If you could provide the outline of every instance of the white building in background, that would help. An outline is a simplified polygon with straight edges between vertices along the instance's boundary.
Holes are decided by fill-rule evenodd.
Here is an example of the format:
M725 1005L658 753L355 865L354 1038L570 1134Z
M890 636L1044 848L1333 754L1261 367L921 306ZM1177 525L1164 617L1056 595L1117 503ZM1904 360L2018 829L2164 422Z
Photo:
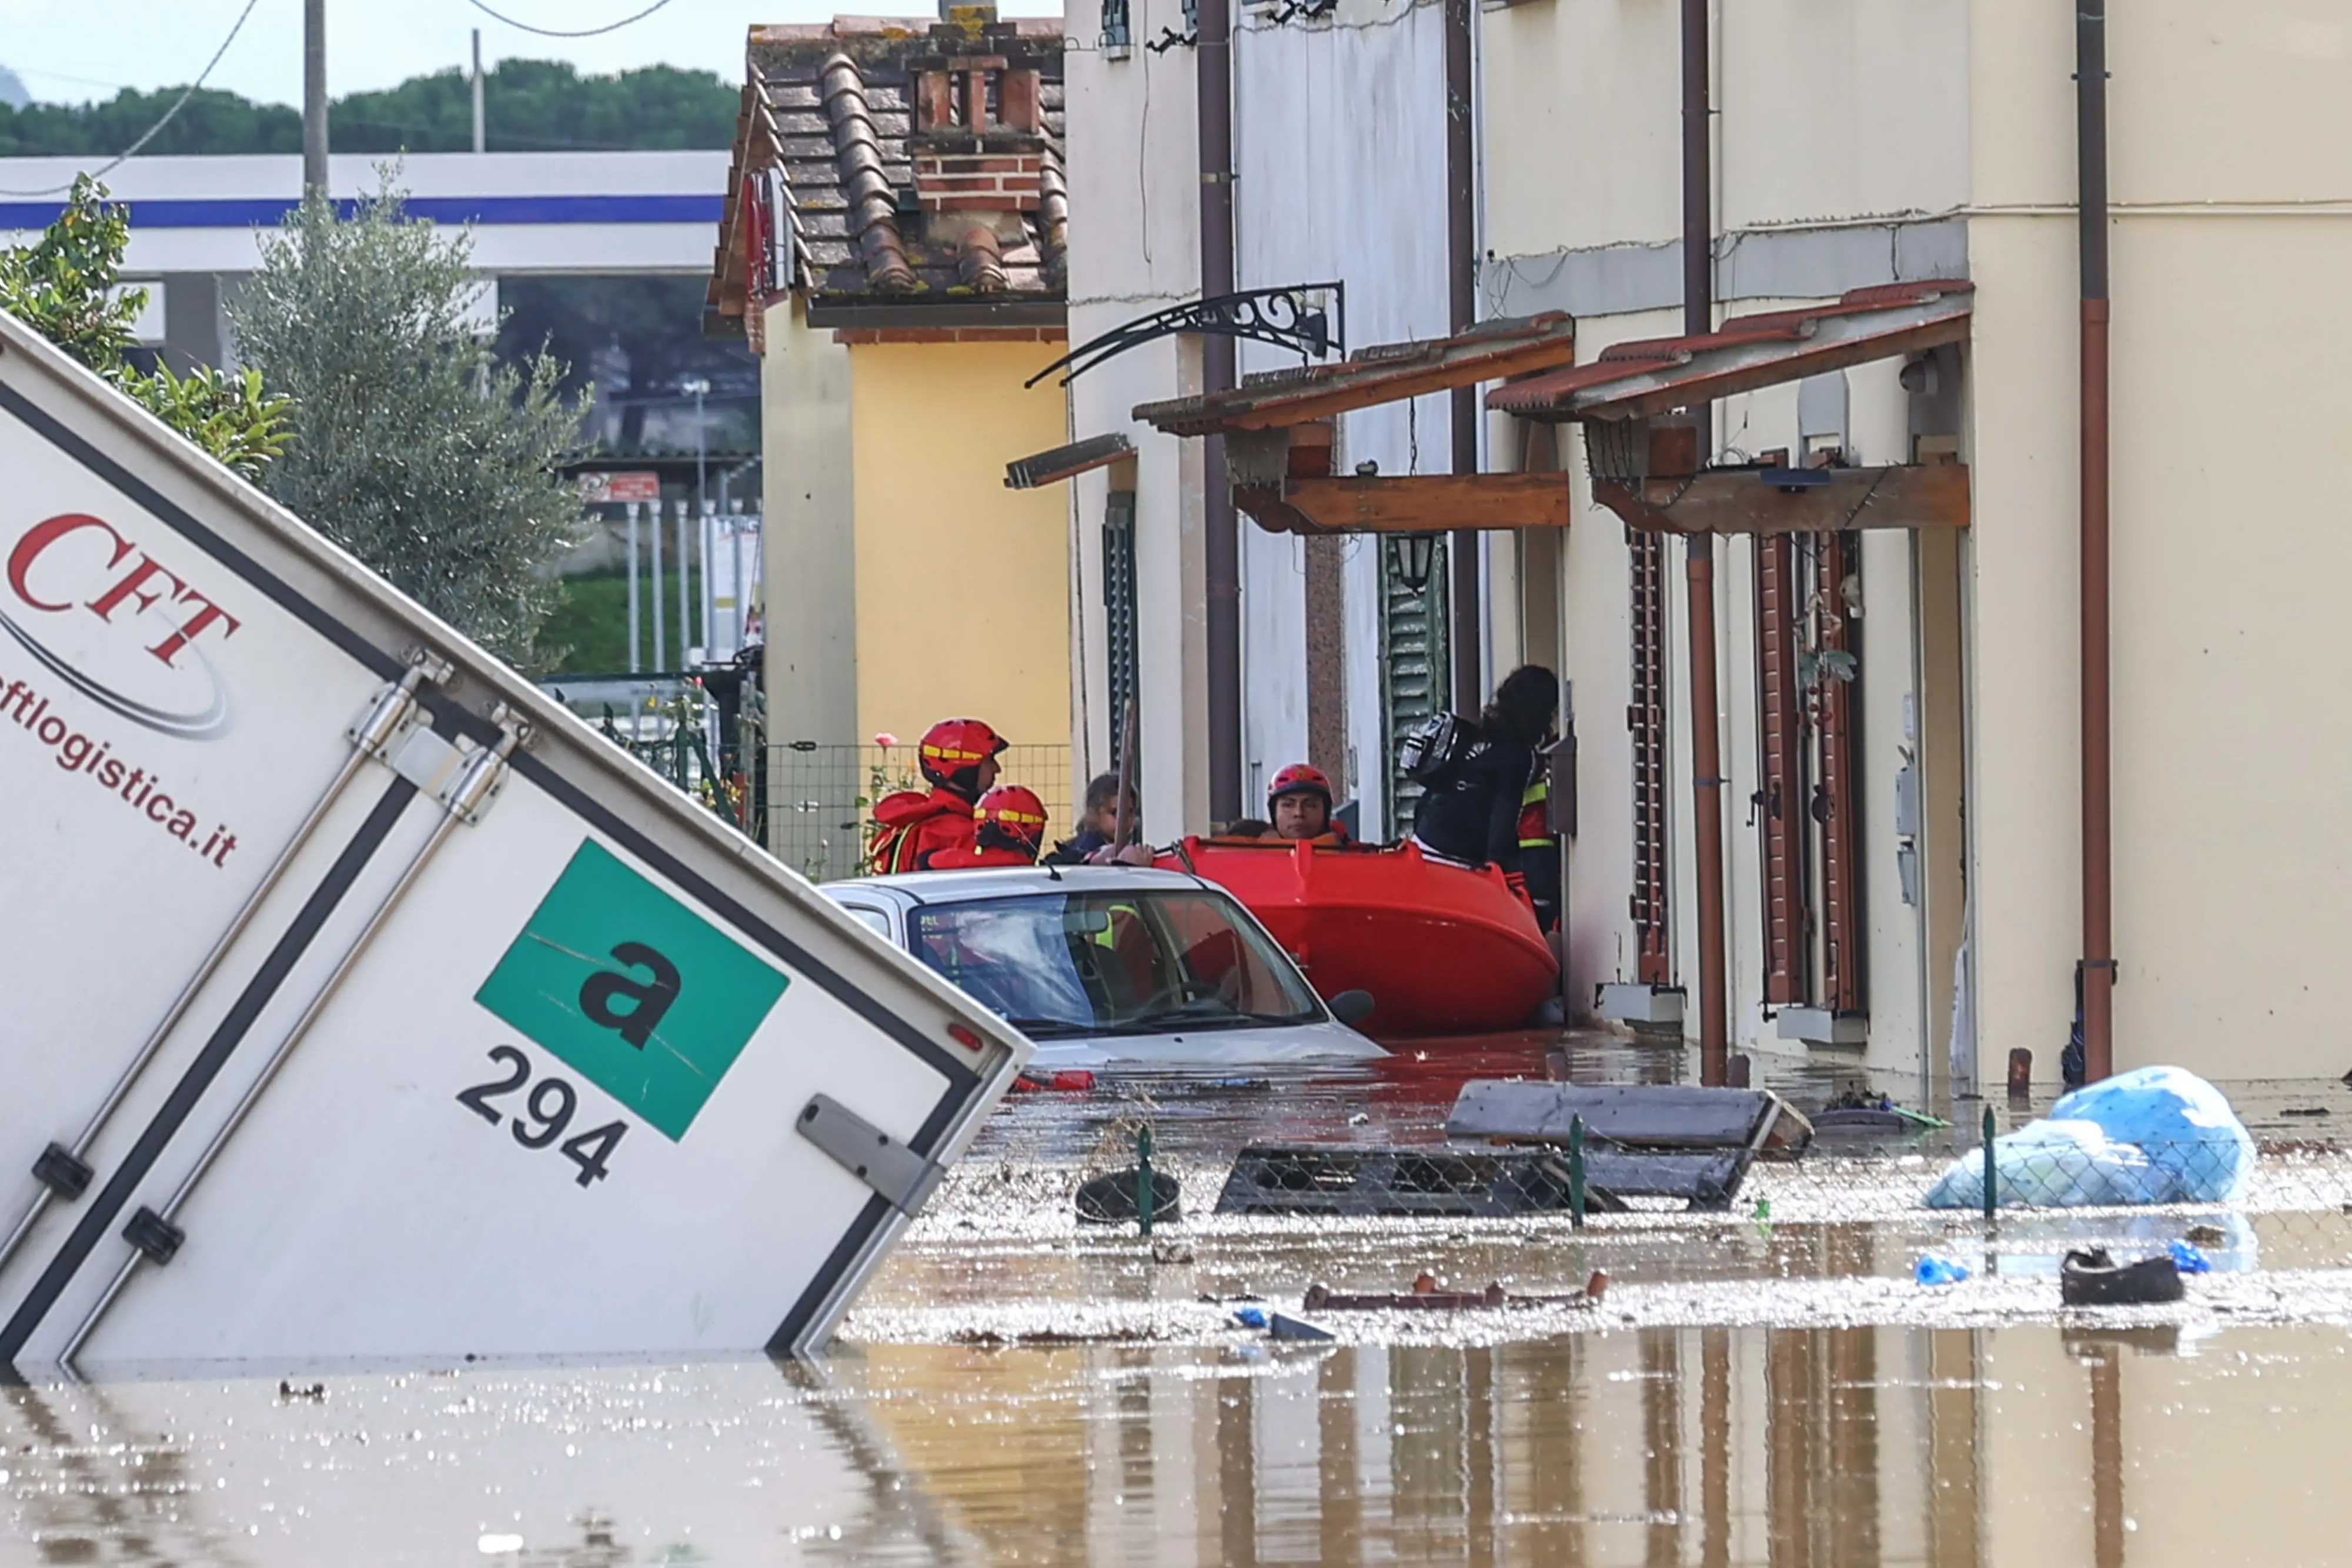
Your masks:
M1444 232L1444 72L1437 0L1345 0L1316 16L1270 6L1238 15L1233 34L1237 289L1342 282L1345 298L1318 297L1351 346L1444 334L1448 309ZM1072 480L1081 615L1075 617L1085 678L1080 747L1094 767L1109 766L1129 684L1139 698L1144 831L1160 841L1209 826L1201 450L1131 420L1134 406L1199 392L1202 370L1198 338L1164 337L1085 371L1069 388L1074 437L1126 433L1137 445L1133 459ZM1076 348L1118 326L1197 297L1200 259L1195 69L1186 10L1174 0L1081 0L1068 11L1068 61L1072 147L1070 341ZM1395 711L1391 651L1401 632L1421 659L1422 601L1444 588L1397 598L1381 550L1369 541L1271 535L1242 518L1243 810L1259 813L1265 782L1286 763L1312 759L1360 806L1363 829L1376 836L1404 825L1391 808L1386 759ZM1349 415L1342 439L1350 458L1394 474L1446 472L1451 447L1443 396ZM1242 376L1302 364L1302 355L1245 340L1237 357ZM1427 706L1427 671L1409 679L1408 718Z
M1685 357L1712 413L1691 455L1726 467L1694 486L1728 522L1713 557L1719 739L1732 1047L1798 1051L1927 1089L1996 1082L2018 1046L2047 1081L2073 1026L2083 932L2074 11L1965 0L1765 0L1712 8L1715 321L1780 312L1767 350L1717 338L1633 353ZM2336 797L2352 751L2343 672L2352 666L2352 570L2336 538L2352 425L2334 388L2329 282L2352 263L2352 141L2341 18L2183 0L2110 22L2113 298L2115 1065L2174 1061L2222 1079L2342 1070L2332 1028L2351 1008L2352 877ZM1698 936L1685 548L1595 503L1588 421L1643 413L1603 354L1682 333L1679 35L1674 8L1614 0L1534 0L1475 12L1482 315L1570 314L1580 381L1487 388L1486 468L1560 471L1570 524L1487 533L1484 673L1538 659L1574 680L1582 752L1570 925L1577 995L1621 982L1697 1034ZM1346 282L1349 347L1431 335L1444 326L1440 10L1404 0L1346 0L1321 19L1252 6L1235 18L1234 63L1239 284ZM1181 47L1160 56L1073 53L1073 123L1101 116L1073 165L1073 341L1187 294L1197 267L1192 62ZM1203 822L1201 575L1199 450L1121 420L1129 403L1197 392L1197 346L1181 339L1109 361L1073 388L1073 434L1132 432L1147 824L1156 837ZM1315 551L1244 521L1246 767L1316 746ZM1384 830L1378 689L1398 610L1357 534L1338 544L1346 742L1370 831ZM1442 417L1430 398L1341 416L1339 472L1442 473ZM1888 477L1895 488L1813 517L1786 559L1756 528L1773 489L1761 469L1813 462ZM1117 469L1081 478L1075 520L1092 561ZM1085 583L1089 695L1106 687L1097 582ZM1172 0L1133 15L1137 44L1185 29ZM1678 479L1638 496L1668 528L1688 527ZM1874 344L1831 364L1797 351L1849 330ZM1767 369L1737 383L1705 379L1754 350ZM1090 4L1069 17L1080 38L1103 31ZM1108 712L1094 702L1089 742L1102 756ZM1822 713L1840 706L1833 781Z
M724 151L338 155L331 161L331 190L345 204L379 190L379 170L391 170L415 216L474 227L474 264L486 277L556 274L706 276L725 196L728 155ZM131 233L125 262L125 280L151 287L151 308L140 327L147 341L188 363L227 364L235 358L224 308L259 264L258 239L299 203L302 162L297 154L135 158L105 174L102 182L112 199L128 205ZM0 244L24 244L54 220L84 159L0 157ZM488 291L478 303L487 323L496 308L496 294Z

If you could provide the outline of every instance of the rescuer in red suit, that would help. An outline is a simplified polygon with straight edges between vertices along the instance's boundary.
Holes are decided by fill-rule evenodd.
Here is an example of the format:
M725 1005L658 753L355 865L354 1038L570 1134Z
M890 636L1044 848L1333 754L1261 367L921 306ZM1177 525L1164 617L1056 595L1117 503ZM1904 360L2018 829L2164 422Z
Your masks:
M885 874L931 869L936 856L947 850L969 851L974 843L974 803L993 785L999 770L996 758L1008 745L988 724L975 718L940 720L925 732L919 747L919 767L930 789L900 791L887 796L874 808L875 830L868 855L871 873Z
M975 838L972 848L940 850L932 858L931 870L1034 865L1044 844L1047 812L1038 796L1024 787L1006 784L983 793L974 809Z

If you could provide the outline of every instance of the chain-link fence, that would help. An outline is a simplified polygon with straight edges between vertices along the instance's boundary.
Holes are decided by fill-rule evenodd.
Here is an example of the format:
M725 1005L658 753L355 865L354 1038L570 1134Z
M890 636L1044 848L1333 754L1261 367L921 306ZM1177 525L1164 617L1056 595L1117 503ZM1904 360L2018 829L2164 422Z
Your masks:
M803 740L778 742L767 747L768 810L766 841L772 853L813 880L823 881L859 875L871 833L873 805L894 791L925 789L915 744L891 746L824 744ZM1072 747L1065 743L1013 746L999 757L1002 782L1024 785L1039 796L1048 813L1047 842L1070 836L1075 831Z

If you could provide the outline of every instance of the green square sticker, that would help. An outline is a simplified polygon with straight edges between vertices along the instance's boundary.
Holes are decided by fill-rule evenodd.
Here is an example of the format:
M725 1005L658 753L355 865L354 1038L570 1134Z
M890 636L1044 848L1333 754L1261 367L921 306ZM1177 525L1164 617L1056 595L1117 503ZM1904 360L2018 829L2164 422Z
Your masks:
M789 984L787 977L757 958L700 915L591 840L583 842L475 997L478 1003L619 1100L674 1142L679 1140Z

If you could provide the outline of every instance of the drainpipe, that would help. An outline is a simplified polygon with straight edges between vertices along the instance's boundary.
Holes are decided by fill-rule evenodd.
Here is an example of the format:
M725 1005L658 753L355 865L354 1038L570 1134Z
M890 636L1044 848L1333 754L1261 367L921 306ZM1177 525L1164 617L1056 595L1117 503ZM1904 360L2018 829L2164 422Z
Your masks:
M1212 434L1203 442L1205 624L1210 812L1220 824L1242 815L1242 685L1238 522L1226 474L1224 439ZM1198 9L1196 52L1202 296L1204 299L1234 292L1230 0L1203 0ZM1235 385L1235 341L1226 335L1202 335L1203 392L1214 394Z
M1700 980L1701 1082L1720 1087L1727 1082L1727 1009L1723 786L1717 691L1712 534L1697 532L1686 535ZM1683 230L1685 334L1696 336L1713 330L1708 0L1681 0ZM1702 446L1712 447L1711 408L1693 410L1700 424Z
M2081 282L2080 367L2080 582L2083 904L2083 1024L2086 1079L2095 1082L2113 1071L2112 869L2109 461L2109 349L2107 152L2105 0L2074 0L2077 21L2078 193Z
M1459 333L1475 323L1475 171L1472 0L1444 0L1444 46L1446 114L1446 204L1450 330ZM1453 705L1459 713L1476 714L1483 703L1480 650L1483 644L1480 537L1476 530L1456 528L1448 538ZM1478 472L1479 403L1476 387L1465 387L1451 392L1451 471L1457 476Z

